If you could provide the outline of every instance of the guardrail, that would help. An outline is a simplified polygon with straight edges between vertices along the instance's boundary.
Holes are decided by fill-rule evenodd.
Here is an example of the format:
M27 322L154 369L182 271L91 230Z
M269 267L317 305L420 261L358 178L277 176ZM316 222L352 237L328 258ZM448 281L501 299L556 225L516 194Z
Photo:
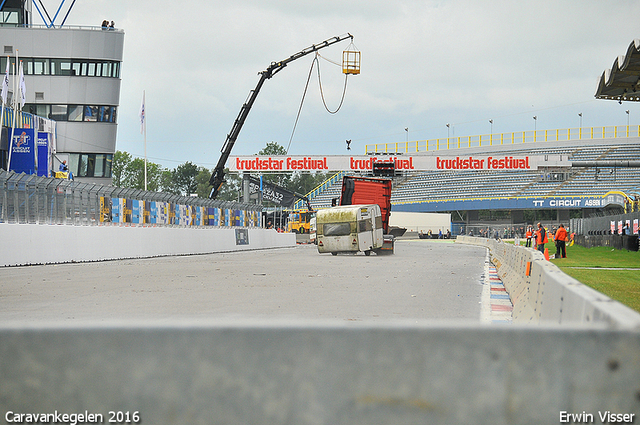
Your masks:
M640 313L637 312L583 284L562 272L557 266L546 260L541 252L528 248L504 243L489 239L466 236L458 236L456 242L483 246L488 248L498 273L513 303L513 322L518 323L532 323L541 324L545 323L568 324L601 324L613 329L627 329L640 330Z
M413 141L386 143L365 145L365 153L381 152L390 153L402 152L406 153L428 151L465 148L523 143L580 140L619 138L640 137L640 124L631 126L613 126L547 130L539 130L458 137L452 137Z

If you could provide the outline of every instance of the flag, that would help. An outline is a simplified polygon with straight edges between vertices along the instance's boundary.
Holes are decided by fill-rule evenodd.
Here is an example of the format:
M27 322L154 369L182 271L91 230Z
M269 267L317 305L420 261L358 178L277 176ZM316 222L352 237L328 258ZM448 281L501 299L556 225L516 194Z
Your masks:
M7 63L6 70L2 85L1 97L2 99L3 105L6 104L7 100L8 90L9 86L9 82L10 62L9 57L7 57Z
M20 89L21 95L20 102L21 108L25 106L26 100L26 88L23 71L23 65L22 61L20 61L19 72Z
M146 115L145 108L145 94L143 91L143 97L142 102L139 113L140 123L140 128L141 134L144 132Z

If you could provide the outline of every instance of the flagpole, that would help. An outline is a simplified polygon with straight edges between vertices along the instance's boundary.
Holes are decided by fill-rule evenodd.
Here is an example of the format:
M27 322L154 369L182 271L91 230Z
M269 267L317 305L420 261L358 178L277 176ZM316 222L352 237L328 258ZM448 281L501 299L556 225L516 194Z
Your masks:
M21 124L21 128L24 128L25 125L22 110L26 101L26 87L24 79L23 64L21 60L19 63L19 81L20 103ZM37 131L36 127L37 123L35 119L34 119L32 124L34 124L33 131L34 129L34 137L32 141L33 145L34 167L33 169L36 176L38 172L37 143Z
M144 119L143 123L144 141L144 152L145 156L144 167L144 190L147 191L147 143L146 120L146 115L145 94L145 90L143 90L143 99Z
M12 129L9 135L9 154L7 166L7 171L10 171L11 155L12 151L13 135L15 128L17 115L16 111L17 107L17 87L16 68L16 64L13 64L14 85L14 89L12 99L13 118L12 123ZM18 49L16 49L16 63L18 59Z
M0 113L0 133L1 135L1 130L4 125L4 116L5 106L8 89L8 74L10 70L10 58L11 57L7 56L7 63L5 73L3 77L2 92L2 105Z

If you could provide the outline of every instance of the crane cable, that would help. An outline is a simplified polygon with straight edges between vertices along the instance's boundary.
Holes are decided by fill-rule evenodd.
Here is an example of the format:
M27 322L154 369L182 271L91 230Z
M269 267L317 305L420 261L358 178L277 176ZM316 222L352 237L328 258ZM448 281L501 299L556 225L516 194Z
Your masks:
M327 106L324 96L322 86L320 75L320 68L318 58L319 54L316 54L315 61L318 61L317 71L318 75L318 81L321 95L324 106L327 111L331 114L336 114L341 108L343 104L346 92L347 86L347 78L349 74L345 74L345 80L344 87L340 103L335 111L331 111Z
M321 56L316 52L316 56L312 62L307 80L305 86L302 97L294 125L286 151L286 154L288 154L301 112L308 88L314 66L317 62L317 67L318 79L321 96L325 109L331 114L336 114L341 108L343 104L346 92L347 84L347 80L348 74L345 74L345 82L342 97L340 103L338 107L335 111L331 111L328 107L324 98L320 76L320 69L319 64L318 57L321 57L326 60L337 65L340 65L335 62L329 60Z
M314 64L317 59L317 58L312 61L312 62L308 77L306 82L305 87L299 108L294 125L290 138L289 143L286 150L286 154L288 154L289 150L297 125L300 115L305 98L312 73L313 68Z

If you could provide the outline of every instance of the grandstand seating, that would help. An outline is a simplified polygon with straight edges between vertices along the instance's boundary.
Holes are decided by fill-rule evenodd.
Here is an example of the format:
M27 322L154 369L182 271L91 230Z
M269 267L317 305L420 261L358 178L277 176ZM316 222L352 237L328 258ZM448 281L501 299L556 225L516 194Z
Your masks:
M554 180L551 176L545 176L544 172L553 174L555 170L505 171L430 171L408 172L402 177L395 179L391 203L414 203L419 202L470 199L493 199L602 196L613 189L625 192L637 191L640 186L640 168L601 168L603 169L573 167L564 171L566 178ZM511 145L503 150L499 147L468 149L454 149L442 151L441 155L461 155L465 154L488 155L506 154L511 156L538 155L566 155L570 161L609 160L640 160L640 144L637 140L603 139L585 143L581 141L556 143L530 143L517 146ZM331 206L331 198L340 197L341 179L335 179L334 183L310 197L312 206L317 209Z

